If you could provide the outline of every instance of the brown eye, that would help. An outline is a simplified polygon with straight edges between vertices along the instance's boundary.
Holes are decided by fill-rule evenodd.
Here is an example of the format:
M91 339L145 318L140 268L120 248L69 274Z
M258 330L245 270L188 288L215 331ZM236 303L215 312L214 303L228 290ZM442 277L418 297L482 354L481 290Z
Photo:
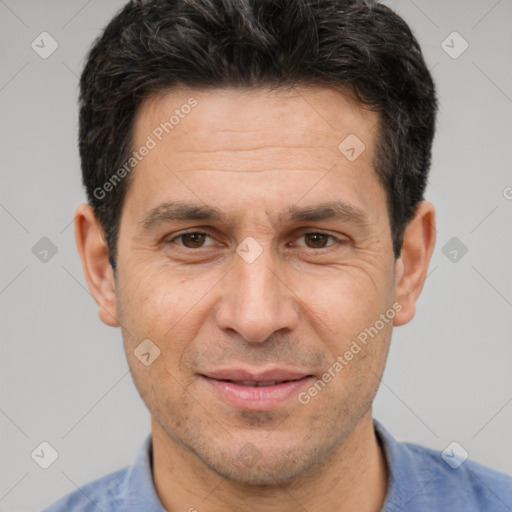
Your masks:
M306 246L313 249L321 249L329 246L334 244L328 244L328 240L331 239L335 240L333 236L322 233L306 233L300 238L304 238Z
M195 249L200 248L203 246L206 239L209 235L205 233L197 232L192 232L188 233L185 233L177 236L170 241L173 242L177 240L182 240L179 244L186 248Z

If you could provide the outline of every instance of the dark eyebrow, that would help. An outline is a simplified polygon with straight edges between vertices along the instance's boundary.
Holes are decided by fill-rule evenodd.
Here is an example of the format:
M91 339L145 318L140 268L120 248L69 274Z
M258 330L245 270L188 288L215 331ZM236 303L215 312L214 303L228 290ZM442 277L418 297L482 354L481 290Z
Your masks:
M371 224L366 212L358 207L342 201L334 201L312 206L301 207L294 205L278 214L276 224L296 222L310 222L333 219L356 224L363 228L368 228ZM224 224L232 224L233 215L226 216L218 208L204 205L190 204L178 201L162 203L145 214L140 223L144 230L149 230L158 224L183 221L198 220L217 221Z
M145 230L149 230L158 224L171 222L191 220L211 220L222 221L223 217L222 212L218 209L214 207L209 207L205 205L199 206L200 205L189 204L178 201L176 202L165 202L152 209L146 213L140 223Z
M334 201L309 207L299 207L295 205L281 215L281 222L285 220L298 222L317 221L333 219L357 224L362 227L369 227L371 224L366 212L360 208L345 202L339 201Z

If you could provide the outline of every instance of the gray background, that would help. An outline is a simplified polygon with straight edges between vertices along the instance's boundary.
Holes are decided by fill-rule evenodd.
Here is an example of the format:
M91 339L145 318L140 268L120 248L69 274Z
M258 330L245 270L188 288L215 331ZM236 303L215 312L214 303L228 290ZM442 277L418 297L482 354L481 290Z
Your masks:
M132 383L124 356L119 329L108 328L98 320L96 307L87 290L74 243L72 220L74 206L85 199L81 189L77 146L77 82L88 46L123 1L26 1L0 0L0 132L2 168L0 219L3 240L0 285L2 339L0 359L0 511L35 511L91 480L131 463L150 427L149 416ZM387 2L409 22L420 41L440 91L440 113L427 198L437 206L438 241L415 319L408 325L395 329L388 366L375 404L375 415L397 438L441 449L456 439L473 459L512 474L512 345L511 341L512 273L511 185L512 102L511 35L512 4L510 0L404 1ZM54 464L44 471L32 460L31 454L41 441L48 441L60 454ZM30 46L42 31L48 31L60 46L51 56L43 60ZM440 45L455 30L470 44L467 50L455 60ZM42 263L31 250L42 237L48 237L59 251ZM453 263L442 249L455 236L469 251ZM452 37L445 42L460 52L462 40Z

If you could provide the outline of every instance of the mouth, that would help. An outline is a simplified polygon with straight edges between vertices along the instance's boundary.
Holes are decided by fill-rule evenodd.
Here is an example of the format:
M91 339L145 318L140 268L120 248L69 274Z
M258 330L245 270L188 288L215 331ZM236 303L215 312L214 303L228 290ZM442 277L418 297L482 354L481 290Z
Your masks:
M244 386L265 387L272 386L282 384L289 382L293 382L295 380L299 380L299 379L279 381L235 381L227 379L217 379L221 381L233 383L240 386Z
M200 375L201 379L215 396L222 401L236 408L244 410L275 410L284 405L291 398L297 395L303 387L310 384L315 379L313 375L298 371L293 371L282 369L277 369L260 373L241 370L228 370L212 372Z

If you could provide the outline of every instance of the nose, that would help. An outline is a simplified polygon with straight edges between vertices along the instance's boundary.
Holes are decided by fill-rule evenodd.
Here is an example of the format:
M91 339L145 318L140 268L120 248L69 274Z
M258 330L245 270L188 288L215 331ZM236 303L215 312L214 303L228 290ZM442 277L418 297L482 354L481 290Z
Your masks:
M237 255L234 263L234 267L224 280L220 298L215 311L217 326L223 330L238 334L246 341L252 343L262 343L277 331L290 332L297 327L299 319L298 299L289 283L287 283L284 275L275 264L270 250L266 249L255 261L249 263Z

